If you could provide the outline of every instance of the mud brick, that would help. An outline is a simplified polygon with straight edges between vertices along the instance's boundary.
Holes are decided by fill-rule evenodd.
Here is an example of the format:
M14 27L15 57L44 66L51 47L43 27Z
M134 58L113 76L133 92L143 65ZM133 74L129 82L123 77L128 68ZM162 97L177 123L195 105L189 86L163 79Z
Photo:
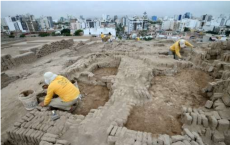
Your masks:
M221 132L227 131L229 128L229 124L230 124L228 120L226 119L220 119L222 120L218 120L218 125L217 130Z
M139 141L137 141L133 144L136 145L141 145L141 142Z
M200 145L204 145L204 144L201 138L197 132L192 132L194 135L196 139L196 142Z
M192 123L192 117L188 114L190 113L185 113L183 120L185 124L191 125Z
M127 129L126 127L123 127L120 134L121 137L124 137L125 133L126 133Z
M35 129L29 136L33 144L34 143L37 141L34 139L34 136L37 132Z
M33 129L29 129L29 130L25 135L28 142L32 142L31 137L30 139L30 134L33 133L34 130Z
M147 144L148 139L148 135L146 131L145 133L144 131L143 136L142 142L146 142Z
M158 145L157 139L153 138L152 140L152 144L147 143L149 144L147 145Z
M213 102L214 101L220 98L222 98L223 94L224 93L214 93L212 97Z
M199 145L197 142L193 141L189 144L194 145Z
M211 123L209 123L212 129L216 129L217 125L218 125L218 121L217 120L214 116L210 116L209 118L209 122Z
M188 130L190 129L184 128L183 130L187 136L188 135L193 141L195 138L195 136Z
M225 105L229 107L230 107L230 94L226 93L222 96L222 99Z
M200 114L198 114L197 117L197 124L200 125L202 124L202 118Z
M51 137L42 137L41 139L42 141L46 141L51 143L55 143L56 141L56 139Z
M191 113L192 112L192 108L189 107L188 109L188 113Z
M213 133L210 128L207 128L205 134L205 136L206 138L211 140L213 138L211 138L213 134Z
M47 130L52 126L50 125L45 125L43 129L42 130L42 131L47 132Z
M189 141L185 140L183 140L184 145L191 145Z
M47 137L51 137L57 139L58 137L58 135L49 133L45 133L44 136Z
M221 119L221 118L218 112L217 111L213 111L213 115L217 120Z
M34 136L34 138L36 142L40 142L41 140L41 136L43 136L43 133L41 131L37 131L37 132Z
M171 137L173 144L175 142L182 141L186 138L185 137L180 135L175 135L177 136L173 136Z
M170 138L169 135L163 135L164 141L164 145L170 145L171 143L170 144L171 140Z
M212 108L213 102L213 101L208 100L205 105L205 107L209 109Z
M43 124L38 124L35 128L36 130L40 130L40 129L42 125Z
M19 128L15 133L16 140L21 140L20 133L22 130L22 128Z
M223 134L217 131L215 131L213 135L213 141L216 142L221 142L225 140L223 139L225 139Z
M31 127L32 129L36 129L36 127L41 123L39 122L34 122Z
M22 123L20 122L15 122L14 125L16 127L20 127Z
M115 135L116 136L120 136L120 135L122 128L123 127L118 127L117 131Z
M118 128L118 126L114 126L114 128L112 130L110 135L115 136L116 132Z
M29 128L29 126L33 123L31 122L27 122L24 126L24 128Z
M59 144L66 145L70 145L70 143L66 140L57 140L56 143Z
M143 138L143 133L139 131L137 133L137 141L138 141L142 142Z
M184 145L184 143L180 141L172 143L172 145Z
M192 117L192 124L195 125L197 124L197 118L198 114L194 113L191 113Z
M31 129L26 129L22 134L23 137L26 142L28 142L27 136L26 135L29 131Z
M206 116L202 114L201 116L202 118L202 123L204 127L208 127L208 120Z
M46 124L42 124L42 125L39 130L43 131L43 128L48 125Z
M28 117L27 116L23 116L22 119L23 120L28 122L29 121L30 121Z

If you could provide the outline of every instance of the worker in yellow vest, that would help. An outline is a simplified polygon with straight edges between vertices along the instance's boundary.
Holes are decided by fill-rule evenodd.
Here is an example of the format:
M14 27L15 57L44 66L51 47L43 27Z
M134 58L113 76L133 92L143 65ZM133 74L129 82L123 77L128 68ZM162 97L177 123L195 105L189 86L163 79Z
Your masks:
M103 43L103 38L106 36L101 32L101 37Z
M81 95L79 89L66 78L64 76L53 74L55 73L50 72L46 72L44 75L45 83L49 85L47 90L47 94L43 102L40 103L40 106L44 107L45 106L50 106L56 108L57 108L68 111L74 111L72 110L77 108L72 106L75 104L76 104L79 99L81 99ZM53 98L54 93L55 94L59 96L58 98Z
M174 55L174 59L178 59L181 60L182 58L181 53L180 55L180 50L183 48L185 48L185 46L189 46L189 47L193 48L193 45L191 44L187 41L183 39L182 39L180 40L179 40L172 45L169 50L169 55Z

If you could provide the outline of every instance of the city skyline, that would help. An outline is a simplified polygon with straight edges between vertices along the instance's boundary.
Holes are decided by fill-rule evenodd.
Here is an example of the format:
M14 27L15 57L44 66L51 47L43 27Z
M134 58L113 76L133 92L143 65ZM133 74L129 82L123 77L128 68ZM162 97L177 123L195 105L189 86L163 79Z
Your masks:
M230 11L229 6L230 6L230 2L224 1L226 2L197 2L195 1L191 2L181 1L183 2L177 1L178 2L169 1L165 2L149 1L142 2L138 1L121 2L121 1L114 2L110 1L101 1L97 2L93 1L89 2L73 1L66 2L60 1L42 1L38 2L22 1L12 2L14 1L2 1L1 4L2 11L1 16L2 17L25 14L29 13L33 15L37 18L41 16L52 16L54 20L58 20L61 17L67 17L67 15L72 15L70 16L78 17L82 15L87 18L100 17L105 14L112 16L117 15L120 17L126 15L130 16L137 15L143 15L143 13L147 11L148 17L155 15L159 17L176 15L183 14L187 12L191 12L194 16L199 17L204 14L210 14L216 17L222 14L229 15Z

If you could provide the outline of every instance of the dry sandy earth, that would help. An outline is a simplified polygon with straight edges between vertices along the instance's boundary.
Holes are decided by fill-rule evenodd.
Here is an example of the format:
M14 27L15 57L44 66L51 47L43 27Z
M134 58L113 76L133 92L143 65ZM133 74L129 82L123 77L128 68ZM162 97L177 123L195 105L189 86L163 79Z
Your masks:
M199 94L198 90L204 86L211 79L206 75L201 72L185 71L173 77L167 76L159 76L154 78L150 91L152 91L153 101L142 107L135 107L132 112L126 125L130 129L153 132L151 133L155 134L159 133L178 134L181 132L180 125L178 118L178 114L176 114L183 104L193 106L204 104L205 99ZM24 64L5 72L11 76L20 76L20 78L1 90L1 104L2 106L1 111L2 115L1 120L2 129L1 130L3 134L13 123L27 113L22 103L18 99L18 94L26 90L30 89L38 92L42 90L43 74L48 71L51 71L58 74L62 70L67 67L66 65L70 59L74 59L80 56L84 56L89 53L93 52L102 51L103 47L102 43L85 47L76 51L68 49L53 53L39 59L35 62L30 64ZM105 104L109 98L109 90L103 86L94 86L78 82L81 93L86 97L83 97L82 102L75 112L77 114L87 115L90 109L95 109ZM139 50L149 50L157 52L167 52L170 44L165 44L165 46L153 47L154 41L148 42L140 41L142 42L127 41L122 45L122 49ZM118 70L115 68L102 68L94 71L95 77L98 78L109 75L116 75ZM203 81L198 79L200 75L202 75ZM149 128L149 126L155 126L155 128ZM189 96L189 93L194 94ZM119 49L119 47L113 49ZM157 117L153 116L157 114Z

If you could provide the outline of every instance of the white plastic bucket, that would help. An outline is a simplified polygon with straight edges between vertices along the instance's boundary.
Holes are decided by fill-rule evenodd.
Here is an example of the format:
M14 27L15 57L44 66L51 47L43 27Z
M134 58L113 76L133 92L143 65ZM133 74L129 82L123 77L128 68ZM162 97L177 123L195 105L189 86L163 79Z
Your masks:
M30 90L26 90L28 91L24 91L19 94L19 99L23 104L27 111L28 110L33 110L38 105L37 98L35 92L36 91Z

